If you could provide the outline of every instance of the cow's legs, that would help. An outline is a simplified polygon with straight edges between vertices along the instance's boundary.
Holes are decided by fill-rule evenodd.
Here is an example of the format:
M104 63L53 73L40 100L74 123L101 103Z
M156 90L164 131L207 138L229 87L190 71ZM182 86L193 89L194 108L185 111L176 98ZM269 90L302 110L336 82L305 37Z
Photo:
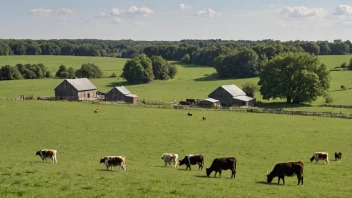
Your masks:
M284 186L285 184L284 176L282 177L283 183Z
M301 176L301 183L303 186L303 176Z
M221 176L222 170L219 170L219 176L221 179Z
M215 171L214 178L216 177L217 171Z
M280 182L281 177L278 177L278 185Z
M232 172L231 179L232 177L235 178L236 172L236 170L232 170Z

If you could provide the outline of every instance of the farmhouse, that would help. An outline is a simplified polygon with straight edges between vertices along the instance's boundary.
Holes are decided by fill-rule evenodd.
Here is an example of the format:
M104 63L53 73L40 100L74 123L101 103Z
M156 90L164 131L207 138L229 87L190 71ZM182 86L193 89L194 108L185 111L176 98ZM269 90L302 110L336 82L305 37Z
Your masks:
M96 99L97 95L97 90L95 86L86 78L81 78L79 79L67 79L65 80L54 89L55 91L55 98L59 100L65 100L63 99L72 100L95 99Z
M240 88L235 85L224 85L219 87L210 94L207 97L212 98L220 101L223 106L251 106L255 103L255 99L246 95L247 94L240 89Z
M137 103L138 96L131 93L128 89L123 86L119 86L121 87L116 87L112 88L109 92L105 94L105 99L109 101L123 101L127 103L133 103L133 104Z

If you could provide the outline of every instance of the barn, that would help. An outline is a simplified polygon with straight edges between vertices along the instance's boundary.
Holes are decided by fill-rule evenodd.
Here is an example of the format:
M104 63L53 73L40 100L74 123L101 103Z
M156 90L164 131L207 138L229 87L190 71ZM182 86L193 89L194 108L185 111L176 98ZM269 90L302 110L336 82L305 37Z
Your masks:
M212 98L220 101L223 106L252 106L255 102L255 98L254 98L247 96L245 92L235 85L224 85L219 87L207 96L210 98Z
M123 101L129 103L137 103L138 97L138 96L131 93L127 88L123 86L118 86L120 87L115 87L111 89L108 93L105 94L105 99L109 101Z
M80 78L76 79L67 79L65 80L61 83L54 89L55 93L55 98L58 100L79 100L92 99L96 99L97 95L97 88L86 78Z

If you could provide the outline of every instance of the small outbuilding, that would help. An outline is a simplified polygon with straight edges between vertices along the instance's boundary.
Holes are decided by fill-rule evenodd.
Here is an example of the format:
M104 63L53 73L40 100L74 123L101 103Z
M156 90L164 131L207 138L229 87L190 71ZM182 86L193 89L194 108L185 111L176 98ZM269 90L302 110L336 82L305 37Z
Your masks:
M105 94L105 100L112 101L123 101L129 103L133 103L133 104L137 103L138 97L137 95L131 93L127 88L123 86L118 86L120 87L115 87L110 90L109 92Z
M219 100L221 104L229 106L252 106L255 102L255 98L254 98L247 96L245 92L235 85L224 85L219 87L211 93L208 97L214 99Z
M201 101L201 106L204 107L211 108L215 108L220 107L220 101L212 98L209 98Z
M54 89L55 93L55 98L58 100L79 100L92 99L96 99L97 97L97 88L86 78L78 78L76 79L66 79L61 83Z

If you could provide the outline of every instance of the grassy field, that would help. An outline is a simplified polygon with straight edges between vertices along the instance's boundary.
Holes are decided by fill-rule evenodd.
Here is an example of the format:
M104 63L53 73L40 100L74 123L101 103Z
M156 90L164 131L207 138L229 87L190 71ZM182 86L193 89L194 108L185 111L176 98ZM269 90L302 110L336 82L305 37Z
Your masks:
M187 111L164 109L154 109L113 106L99 106L82 103L35 101L0 101L1 118L0 171L0 197L14 197L18 196L33 197L109 197L113 196L132 197L292 197L348 197L352 192L352 152L350 120L297 116L205 111L193 111L194 117L187 117ZM205 177L205 171L196 171L195 165L192 171L184 171L185 167L165 168L160 155L165 152L176 152L182 157L187 154L201 153L205 155L205 167L209 167L213 159L217 157L234 156L238 159L236 179L230 179L230 171L224 171L222 178ZM276 177L271 185L264 184L267 170L271 171L277 162L299 160L304 163L304 186L296 186L297 181L296 177L286 178L286 186L276 185ZM99 163L99 159L106 155L126 155L127 168L126 173L105 171L105 166ZM58 150L58 164L44 163L34 152L41 148L52 148ZM309 159L314 151L326 151L330 153L330 165L309 163ZM335 162L332 155L336 150L343 153L342 162ZM93 113L94 108L100 108L101 113L97 114ZM207 116L206 122L201 120L201 116Z
M196 98L203 99L220 85L229 84L235 84L239 86L248 81L258 82L259 78L227 80L218 80L214 74L216 73L215 69L211 67L192 65L186 65L175 62L171 62L178 67L178 73L175 79L167 81L155 81L149 84L137 85L129 85L121 79L113 78L92 79L91 81L98 87L98 90L105 92L109 91L112 87L117 86L124 85L134 93L138 95L140 99L160 100L163 101L184 100L187 98ZM77 68L84 62L93 62L100 66L107 76L114 72L118 75L122 74L122 69L126 59L91 57L51 56L10 56L6 57L0 57L0 65L8 64L13 65L17 63L44 63L52 72L56 71L60 64ZM54 88L63 80L57 79L42 79L40 80L1 81L0 82L0 97L16 97L20 95L25 95L32 94L35 96L54 96ZM338 72L331 72L332 80L330 93L334 100L333 104L351 104L352 84L351 71L340 71ZM349 60L352 56L320 56L321 60L331 68ZM311 104L315 105L324 103L324 98L320 99ZM347 90L342 91L340 85L345 85ZM257 92L256 98L261 101L261 96ZM279 102L284 100L277 99L275 102Z

